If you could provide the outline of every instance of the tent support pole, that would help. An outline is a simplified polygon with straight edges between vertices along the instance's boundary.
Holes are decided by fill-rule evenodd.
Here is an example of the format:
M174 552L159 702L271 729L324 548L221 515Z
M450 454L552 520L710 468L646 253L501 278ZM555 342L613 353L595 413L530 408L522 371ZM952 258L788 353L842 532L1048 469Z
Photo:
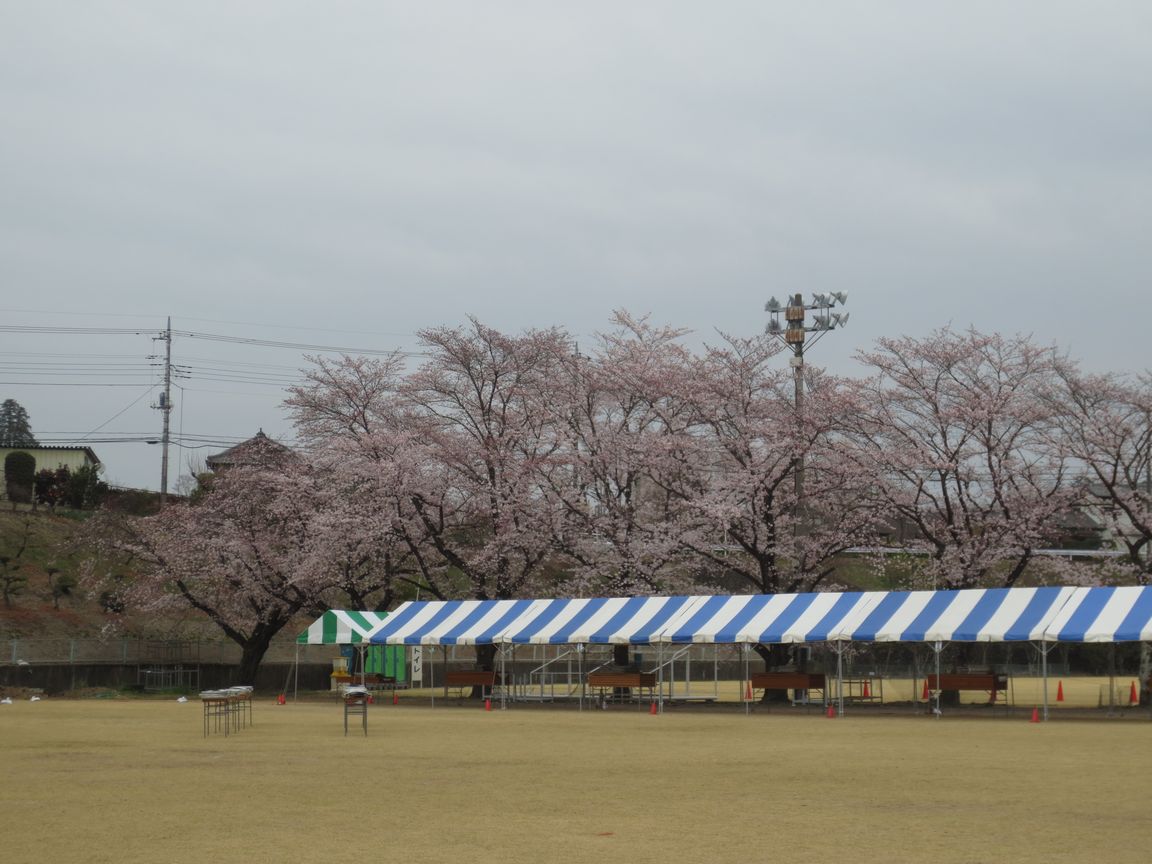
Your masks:
M842 716L844 712L843 681L843 661L844 641L838 640L834 643L837 657L837 716Z
M938 640L933 645L933 649L935 653L935 660L936 680L937 686L935 690L935 698L936 706L934 712L934 716L938 719L942 716L941 707L941 701L942 691L940 687L941 681L941 658L943 647L942 641Z
M716 643L712 643L713 663L713 694L715 701L719 701L719 660L718 647Z
M741 684L746 686L742 688L741 697L745 703L745 710L746 716L750 716L751 710L750 700L744 699L747 685L750 681L748 659L747 643L741 643L741 651L743 666L743 680Z
M506 662L506 657L503 644L498 647L499 652L500 666L501 696L500 704L503 711L507 709L506 699L507 691Z
M912 671L912 690L911 703L913 707L913 714L918 713L918 700L919 692L917 688L920 666L919 662L920 658L916 645L912 643L911 647L912 661L911 665Z
M298 699L299 664L299 645L298 642L295 649L294 672L294 685L293 702L296 703Z
M1044 721L1047 722L1049 718L1048 685L1048 655L1051 645L1045 641L1041 641L1039 644L1041 655L1042 681L1042 699L1043 709L1042 716Z
M584 669L584 645L581 643L576 646L578 661L579 693L579 711L583 712L586 692Z
M657 647L658 685L657 696L658 709L658 713L664 714L664 671L662 659L662 644L658 642Z
M448 657L448 650L446 645L442 645L442 676L444 680L444 698L446 703L448 696L448 689L446 677L447 673Z

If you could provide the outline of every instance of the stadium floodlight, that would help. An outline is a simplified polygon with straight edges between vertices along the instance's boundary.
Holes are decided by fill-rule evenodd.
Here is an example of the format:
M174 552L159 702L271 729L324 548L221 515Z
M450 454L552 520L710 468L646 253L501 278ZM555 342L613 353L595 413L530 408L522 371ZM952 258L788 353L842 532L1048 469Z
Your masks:
M848 313L831 313L831 309L838 304L845 305L847 297L846 292L813 293L811 303L805 304L802 294L789 294L784 305L773 296L765 305L765 311L771 314L765 328L765 333L781 341L794 355L790 361L794 377L796 415L799 419L804 417L804 396L805 384L804 369L805 343L810 346L820 339L826 332L846 325L849 317ZM794 479L796 505L799 510L804 503L804 459L802 454L797 461ZM814 315L807 323L805 319L806 310L819 310L822 314ZM808 334L812 334L812 339L807 339Z

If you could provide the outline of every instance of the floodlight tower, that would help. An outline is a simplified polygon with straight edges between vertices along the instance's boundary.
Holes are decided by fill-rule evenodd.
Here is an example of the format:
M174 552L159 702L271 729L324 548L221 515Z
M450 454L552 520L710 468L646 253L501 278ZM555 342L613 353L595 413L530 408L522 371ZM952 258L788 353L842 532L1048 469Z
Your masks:
M815 344L827 332L847 325L849 313L836 313L831 310L837 305L846 305L846 292L814 293L810 302L805 303L801 294L791 295L783 305L773 296L765 305L765 309L771 316L765 331L782 342L794 353L789 363L793 367L795 387L795 407L798 425L802 424L804 413L804 351L806 340L809 345ZM794 480L797 510L803 502L804 477L804 459L802 453L798 458ZM805 314L810 311L815 313L809 324ZM784 324L779 320L782 312L784 316Z

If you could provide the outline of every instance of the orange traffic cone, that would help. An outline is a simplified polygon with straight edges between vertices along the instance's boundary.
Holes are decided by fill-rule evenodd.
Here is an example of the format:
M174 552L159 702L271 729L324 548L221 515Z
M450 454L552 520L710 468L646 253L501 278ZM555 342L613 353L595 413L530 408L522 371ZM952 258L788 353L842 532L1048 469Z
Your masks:
M1064 702L1064 694L1062 686L1062 680L1058 682L1058 687L1056 697L1056 702Z
M827 708L826 715L829 718L834 718L837 716L836 709L834 705L830 703Z
M486 697L485 702L485 711L489 712L492 710L491 705L491 699Z
M1038 710L1038 708L1034 707L1031 717L1030 722L1033 723L1039 723L1040 721Z
M862 697L868 699L866 698L871 698L870 684L868 680L864 680Z
M658 707L656 701L652 701L650 707L649 713L654 716L658 714Z
M751 684L749 680L746 687L745 698L746 701L753 701L753 694Z
M277 695L276 704L279 705L286 705L286 695L282 693Z
M1135 681L1132 681L1130 689L1130 705L1139 705L1139 696Z
M921 698L922 701L928 701L930 698L930 696L927 679L925 679L922 691Z

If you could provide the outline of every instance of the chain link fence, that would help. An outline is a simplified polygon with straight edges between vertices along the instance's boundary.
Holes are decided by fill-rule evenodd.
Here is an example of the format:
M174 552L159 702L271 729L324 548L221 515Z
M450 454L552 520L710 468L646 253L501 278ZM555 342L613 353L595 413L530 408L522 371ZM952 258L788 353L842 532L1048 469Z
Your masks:
M241 657L240 647L227 640L193 640L189 641L138 639L14 639L7 640L0 658L0 665L57 665L61 664L158 665L239 664ZM278 642L271 646L264 658L265 663L295 663L298 649L300 664L326 664L339 653L336 646L297 645L293 642Z

